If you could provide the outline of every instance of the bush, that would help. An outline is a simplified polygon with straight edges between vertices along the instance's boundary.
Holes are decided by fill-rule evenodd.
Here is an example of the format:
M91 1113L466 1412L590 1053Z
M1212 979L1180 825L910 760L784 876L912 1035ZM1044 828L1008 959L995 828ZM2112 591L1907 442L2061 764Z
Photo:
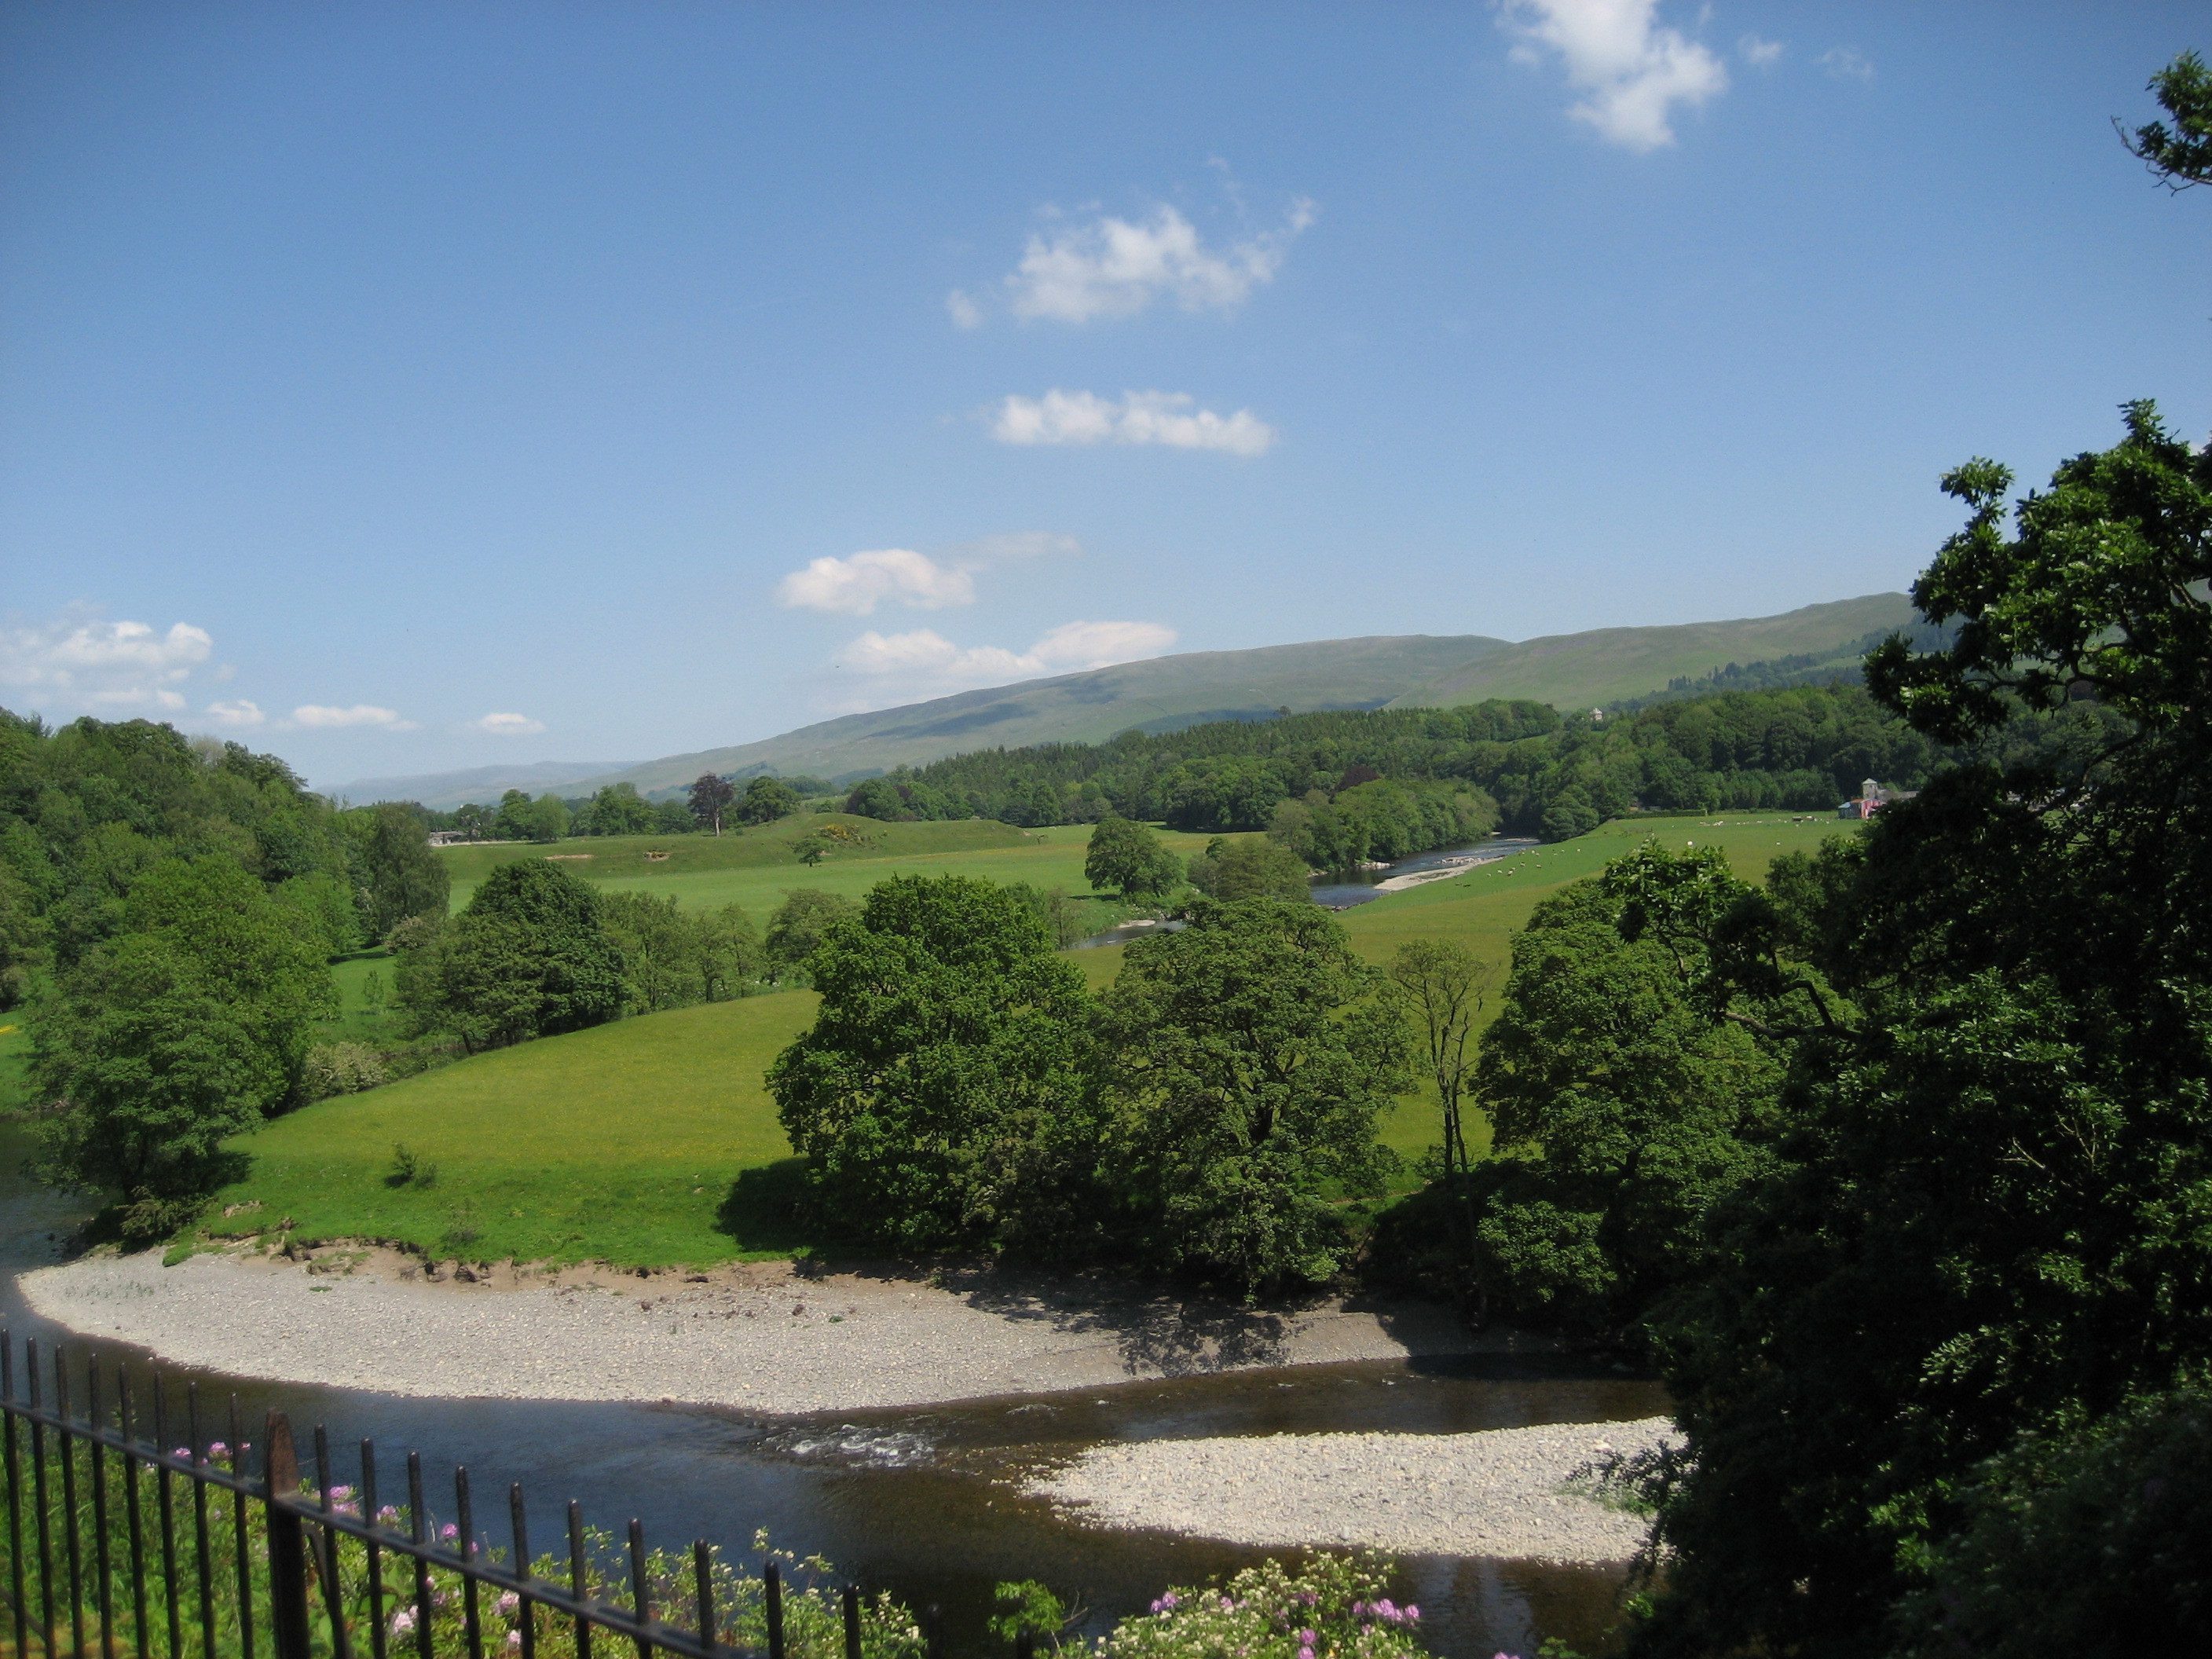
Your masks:
M1322 1553L1297 1572L1272 1559L1201 1587L1177 1587L1163 1593L1147 1613L1123 1620L1098 1646L1099 1659L1212 1659L1220 1655L1247 1655L1255 1659L1337 1659L1337 1656L1358 1656L1359 1659L1407 1659L1427 1652L1416 1636L1421 1616L1418 1606L1398 1606L1388 1594L1392 1565L1381 1557Z
M389 1079L382 1058L375 1050L360 1043L343 1042L313 1046L308 1051L303 1067L301 1088L306 1099L311 1102L380 1086Z

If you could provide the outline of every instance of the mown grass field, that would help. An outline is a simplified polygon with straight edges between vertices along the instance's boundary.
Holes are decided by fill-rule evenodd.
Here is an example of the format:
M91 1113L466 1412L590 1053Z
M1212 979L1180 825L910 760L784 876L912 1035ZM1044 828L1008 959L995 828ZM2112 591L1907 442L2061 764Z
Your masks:
M779 1219L793 1165L762 1078L768 1063L811 1018L811 994L785 992L628 1021L477 1057L434 1073L302 1109L236 1143L252 1169L217 1205L258 1206L209 1224L216 1233L264 1232L289 1218L301 1238L389 1238L441 1255L559 1261L602 1258L623 1266L702 1265L749 1255L786 1254L799 1243ZM1502 964L1512 934L1543 896L1589 874L1645 837L1722 847L1741 873L1755 878L1778 852L1810 849L1841 827L1832 819L1792 824L1785 814L1611 823L1591 835L1377 900L1344 914L1346 930L1363 955L1381 963L1407 938L1455 938ZM1085 831L1061 830L1012 844L923 854L896 852L824 865L861 890L893 868L951 871L1036 881L1038 869L1072 868L1077 891ZM1383 1138L1408 1164L1436 1139L1433 1091L1408 1094L1383 1122ZM749 873L734 864L644 878L698 903L697 890ZM349 1033L368 1018L358 1001L368 973L389 965L365 957L340 965ZM439 1168L434 1185L388 1183L397 1143ZM1110 980L1126 951L1108 946L1073 954L1094 987Z

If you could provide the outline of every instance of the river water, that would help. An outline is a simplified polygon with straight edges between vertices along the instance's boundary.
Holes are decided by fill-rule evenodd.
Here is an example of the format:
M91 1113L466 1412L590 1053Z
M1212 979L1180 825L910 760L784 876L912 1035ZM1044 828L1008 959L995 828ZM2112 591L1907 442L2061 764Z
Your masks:
M288 1412L300 1433L326 1423L337 1449L373 1437L389 1491L410 1449L422 1453L427 1473L468 1462L483 1510L504 1514L493 1495L518 1480L530 1496L532 1536L558 1538L562 1501L576 1498L596 1525L617 1528L637 1516L651 1540L674 1547L703 1535L741 1558L763 1527L779 1546L825 1557L870 1589L886 1588L917 1606L941 1606L953 1652L997 1652L982 1627L996 1581L1037 1577L1091 1609L1085 1633L1097 1634L1166 1588L1261 1559L1263 1552L1161 1534L1087 1529L1016 1492L1006 1478L1103 1441L1348 1430L1429 1432L1647 1417L1667 1409L1657 1385L1562 1357L1505 1355L1468 1360L1350 1364L1123 1385L1103 1390L777 1420L690 1406L405 1399L363 1391L258 1382L174 1368L164 1383L179 1422L184 1380L195 1375L220 1434L229 1395L253 1428L272 1407ZM1404 1561L1401 1595L1423 1607L1425 1637L1439 1653L1484 1659L1500 1650L1532 1655L1540 1637L1558 1637L1588 1652L1602 1646L1624 1572L1476 1559L1416 1558ZM18 1273L58 1260L76 1211L20 1174L21 1132L0 1124L0 1318L13 1334L100 1352L103 1369L151 1363L143 1351L106 1340L86 1343L30 1313L15 1284ZM333 1452L343 1479L355 1479L352 1450Z

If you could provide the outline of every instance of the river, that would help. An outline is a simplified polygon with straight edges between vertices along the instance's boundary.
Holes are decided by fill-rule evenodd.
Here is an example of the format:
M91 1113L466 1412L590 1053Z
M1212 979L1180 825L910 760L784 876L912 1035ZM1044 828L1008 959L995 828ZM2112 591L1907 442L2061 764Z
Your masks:
M1159 1534L1108 1532L1082 1527L1016 1491L1006 1477L1105 1441L1361 1429L1423 1432L1643 1418L1667 1409L1657 1384L1558 1357L1493 1356L1468 1360L1332 1364L954 1405L766 1420L734 1412L669 1406L406 1399L361 1391L259 1382L172 1369L165 1384L179 1414L183 1381L194 1375L219 1421L233 1392L248 1424L281 1407L301 1431L326 1423L338 1448L374 1437L383 1468L415 1449L431 1471L466 1461L480 1494L519 1480L531 1498L533 1536L557 1537L561 1502L574 1497L601 1527L641 1517L649 1540L676 1546L702 1534L742 1559L757 1530L919 1606L940 1605L953 1652L997 1652L982 1629L996 1581L1037 1577L1091 1609L1085 1632L1095 1635L1175 1581L1188 1582L1259 1559L1264 1553ZM1500 1650L1531 1655L1540 1636L1595 1650L1612 1620L1622 1571L1484 1559L1416 1558L1405 1561L1403 1595L1425 1608L1425 1635L1438 1653L1485 1659ZM0 1314L12 1334L100 1352L104 1367L150 1363L143 1351L110 1341L82 1342L29 1311L15 1285L18 1273L56 1261L76 1214L68 1203L21 1176L21 1131L0 1123Z

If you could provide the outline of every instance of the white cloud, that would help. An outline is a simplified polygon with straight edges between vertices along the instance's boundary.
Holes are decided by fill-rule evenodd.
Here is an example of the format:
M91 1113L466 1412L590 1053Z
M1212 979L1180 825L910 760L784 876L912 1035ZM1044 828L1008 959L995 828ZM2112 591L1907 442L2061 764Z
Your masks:
M1722 60L1704 46L1656 21L1656 0L1502 0L1499 21L1520 39L1513 54L1524 62L1537 62L1545 48L1559 54L1570 85L1583 94L1568 112L1595 128L1605 139L1633 150L1648 151L1671 144L1675 139L1670 119L1676 104L1696 106L1726 89L1729 77Z
M204 712L210 718L222 726L236 728L262 726L266 718L262 709L252 701L242 698L210 703Z
M183 708L185 699L175 688L208 660L213 648L210 635L195 625L176 622L164 632L140 621L102 621L79 613L43 624L0 628L0 684L27 689L37 695L35 701L52 706Z
M1871 82L1875 70L1870 60L1856 50L1850 47L1834 47L1823 53L1819 61L1832 78Z
M1771 67L1784 55L1784 46L1783 42L1765 40L1753 34L1747 33L1741 37L1738 44L1738 53L1753 66L1763 69Z
M1276 276L1291 241L1315 221L1314 204L1302 198L1293 204L1280 228L1218 249L1206 247L1197 228L1173 206L1163 205L1139 222L1109 215L1030 237L1016 270L1005 279L1009 307L1017 318L1077 323L1139 314L1158 300L1169 299L1186 311L1233 308ZM957 289L946 301L956 324L970 328L981 321L981 308L972 297Z
M948 313L956 326L964 331L973 330L980 326L983 320L983 313L977 302L963 291L956 289L947 295L945 303Z
M786 606L866 616L881 602L891 599L913 608L931 609L971 603L975 596L972 577L965 567L942 565L924 554L904 548L863 551L844 557L826 556L811 560L804 569L787 574L778 585L778 599Z
M482 732L498 736L518 736L540 733L546 730L544 722L518 713L495 712L484 714L474 723Z
M784 605L835 613L868 615L881 603L896 602L909 608L932 610L974 602L975 574L996 564L1048 556L1076 556L1083 550L1076 538L1051 532L1029 531L993 534L941 549L934 556L904 549L867 550L844 557L823 556L781 579L777 595Z
M1009 395L998 408L992 422L991 434L1000 442L1016 445L1158 445L1179 448L1218 451L1251 458L1265 453L1277 438L1276 429L1244 408L1225 416L1211 410L1194 408L1191 395L1154 391L1126 392L1120 401L1101 398L1097 393L1053 389L1040 399Z
M1077 621L1054 628L1022 652L999 647L960 647L929 629L890 635L870 630L848 644L836 665L866 677L915 682L912 689L941 690L1083 671L1158 655L1175 645L1176 630L1151 622Z
M350 706L301 705L292 710L292 722L298 726L312 728L368 727L395 731L416 730L416 723L402 718L395 709L357 703Z

